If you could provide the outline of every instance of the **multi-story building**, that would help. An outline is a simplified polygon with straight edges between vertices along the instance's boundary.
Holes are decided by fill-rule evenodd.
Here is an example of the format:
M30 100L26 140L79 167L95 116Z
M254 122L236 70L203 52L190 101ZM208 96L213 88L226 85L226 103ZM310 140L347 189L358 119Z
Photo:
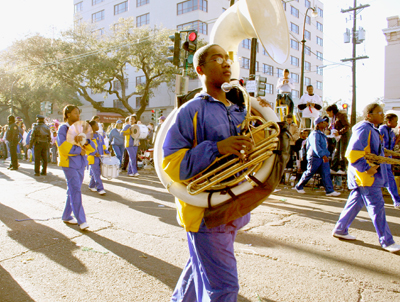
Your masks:
M75 12L75 19L90 22L94 25L99 35L105 34L120 18L135 17L137 27L146 25L151 26L158 25L177 30L192 28L197 30L201 39L208 41L211 31L216 19L231 5L229 0L189 0L185 1L173 0L74 0ZM316 93L322 97L323 89L323 81L322 68L317 68L323 64L323 3L317 0L289 0L281 1L286 14L290 36L290 52L289 59L283 64L277 64L269 56L260 43L258 49L256 63L256 74L267 78L266 93L266 99L273 104L277 95L276 86L278 78L283 76L283 69L289 69L296 88L292 92L295 102L299 97L300 85L303 24L305 24L305 54L304 85L313 84ZM174 92L167 89L166 85L160 87L155 94L149 101L148 110L142 116L143 123L150 121L150 110L156 108L162 108L167 115L173 108L175 100ZM240 77L249 77L251 39L247 39L240 42L238 55L241 59L240 64ZM143 80L142 75L131 69L127 71L129 76L127 93L134 91L136 85ZM96 101L103 101L106 107L121 106L111 96L105 99L102 95L91 95ZM83 112L88 117L97 113L88 103L82 100L85 104ZM318 14L315 19L309 14L305 16L307 8L315 5ZM128 103L134 108L139 108L140 98L132 98ZM199 87L199 81L191 80L188 88ZM112 119L109 114L101 114L104 118Z
M388 28L382 30L385 36L387 41L387 45L385 47L385 62L384 93L384 97L385 111L392 109L400 113L400 87L398 84L399 80L400 58L399 54L400 52L400 20L399 16L387 17L388 24Z

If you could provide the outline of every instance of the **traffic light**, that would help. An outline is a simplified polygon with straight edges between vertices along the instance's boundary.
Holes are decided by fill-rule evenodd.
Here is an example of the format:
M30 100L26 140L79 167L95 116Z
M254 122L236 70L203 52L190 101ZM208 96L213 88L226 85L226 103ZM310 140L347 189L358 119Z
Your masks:
M179 67L180 63L180 51L181 41L181 37L179 32L175 32L175 34L168 37L174 42L174 46L169 46L168 48L173 54L174 55L167 58L173 65Z
M161 117L163 114L163 110L159 109L159 110L158 114L159 112L158 116Z
M46 102L41 102L40 105L40 111L44 112L46 109Z
M46 109L47 113L52 114L53 112L53 103L47 102L46 103Z
M187 66L189 67L193 66L193 61L194 53L196 52L197 48L197 41L198 35L196 30L192 30L194 31L188 31L187 34L186 40L183 44L182 48L186 51L187 51Z
M151 110L152 114L152 120L155 121L156 121L156 113L154 109Z
M348 109L348 104L344 103L343 105L342 103L342 108L347 111Z
M257 80L257 91L256 96L265 96L265 92L267 79L266 77L258 76L256 80Z

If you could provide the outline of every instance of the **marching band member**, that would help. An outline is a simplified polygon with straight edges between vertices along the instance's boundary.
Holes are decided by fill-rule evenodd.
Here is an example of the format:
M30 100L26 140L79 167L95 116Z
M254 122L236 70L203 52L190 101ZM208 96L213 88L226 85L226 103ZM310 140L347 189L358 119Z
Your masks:
M66 105L63 110L63 115L65 123L59 127L57 136L58 158L58 165L61 166L66 178L67 186L67 197L65 209L62 216L62 220L66 223L73 224L79 224L79 227L83 230L89 227L87 223L85 213L82 204L82 198L81 189L83 181L85 168L87 164L86 154L93 152L96 149L94 144L89 138L83 148L65 141L69 127L75 122L79 121L80 111L78 107L74 105ZM75 218L70 215L73 211ZM78 137L75 137L76 141L78 141Z
M251 150L252 144L249 138L238 135L240 131L240 126L245 117L246 111L243 105L234 104L227 99L225 93L221 88L222 84L230 81L231 73L231 61L226 51L216 44L211 44L198 49L194 57L194 67L203 85L203 91L179 108L176 120L169 130L163 146L163 168L172 180L179 182L189 179L205 169L219 156L226 154L234 154L242 158L246 156L241 150ZM187 235L190 257L182 273L174 291L171 301L237 301L239 287L236 263L234 252L234 242L237 231L250 221L250 213L244 216L224 225L208 229L203 219L205 209L188 204L181 200L176 200L179 223L186 229Z
M124 143L124 135L122 132L123 122L120 120L118 120L115 125L115 128L112 129L109 135L109 140L111 144L116 156L120 161L120 164L122 168L122 159L124 152L125 148Z
M393 151L394 147L398 142L400 138L396 139L396 135L392 129L397 127L398 122L398 118L396 114L391 113L386 115L385 120L386 120L386 124L380 126L379 131L383 139L383 144L385 149ZM394 205L395 209L400 209L400 198L394 176L392 170L391 165L388 165L387 168L388 184L386 187L392 198Z
M348 230L351 224L361 209L365 205L375 228L382 248L390 252L395 252L400 251L400 246L395 243L386 220L384 205L384 201L381 188L387 185L387 164L373 165L364 157L368 153L384 157L384 150L379 131L377 126L383 122L384 117L383 108L376 103L372 103L365 107L364 112L365 120L356 124L353 128L353 132L346 152L346 156L349 162L348 171L348 187L352 190L349 196L346 204L336 224L332 234L335 237L348 240L354 240L357 238L349 234Z
M132 125L137 124L136 115L131 115L129 119L129 122L127 122L122 131L125 136L125 147L128 153L129 157L128 172L128 176L134 177L139 176L136 165L137 155L138 146L134 146L134 140L131 135L131 129Z
M100 157L105 154L110 154L110 152L108 151L104 142L104 139L101 134L97 133L99 129L98 123L93 120L88 123L91 125L94 134L92 140L94 143L96 148L88 157L89 171L91 178L89 185L89 189L94 192L98 192L101 196L102 195L106 194L101 178L101 170L100 163L101 165Z

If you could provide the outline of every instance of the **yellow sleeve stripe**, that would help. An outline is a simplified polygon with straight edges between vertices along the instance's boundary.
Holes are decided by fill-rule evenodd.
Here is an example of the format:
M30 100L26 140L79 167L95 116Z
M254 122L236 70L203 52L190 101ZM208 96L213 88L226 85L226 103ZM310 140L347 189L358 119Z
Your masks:
M126 131L120 131L126 136L130 135L130 134L130 127L125 130Z
M64 155L67 156L75 156L79 154L69 154L73 146L74 145L66 141L64 141L59 147L58 145L59 153Z
M194 136L193 148L197 146L197 122L198 112L196 112L193 119Z
M368 137L368 141L367 145L364 149L363 151L359 150L350 150L347 152L346 153L346 158L350 161L348 162L353 163L355 162L361 158L365 156L365 154L366 154L371 152L370 142L371 138L371 132L370 132Z
M85 150L87 155L95 151L97 149L95 149L89 144L85 146ZM96 142L95 145L97 146Z
M180 165L186 153L189 149L182 149L168 156L163 159L162 167L164 171L168 174L173 181L177 182L181 182L180 175Z

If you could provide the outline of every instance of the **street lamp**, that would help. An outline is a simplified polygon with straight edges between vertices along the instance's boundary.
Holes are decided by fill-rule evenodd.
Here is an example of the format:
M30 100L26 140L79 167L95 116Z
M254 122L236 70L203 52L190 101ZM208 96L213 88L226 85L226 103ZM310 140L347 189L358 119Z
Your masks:
M301 66L300 85L300 98L303 94L304 84L304 74L305 54L305 41L306 43L305 36L305 28L306 20L308 12L311 9L313 11L311 16L314 17L315 17L318 15L316 7L312 8L313 7L308 7L306 11L304 19L303 29L302 42L301 40L302 46L302 51Z

